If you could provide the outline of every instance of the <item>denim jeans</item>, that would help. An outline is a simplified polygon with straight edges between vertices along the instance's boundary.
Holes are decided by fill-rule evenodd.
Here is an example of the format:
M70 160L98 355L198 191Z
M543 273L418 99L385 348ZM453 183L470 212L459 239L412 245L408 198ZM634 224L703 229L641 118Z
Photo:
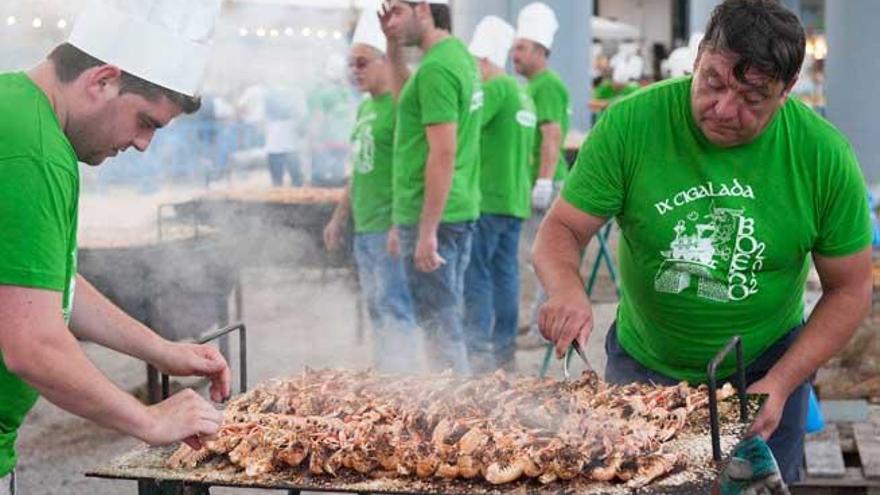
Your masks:
M450 369L459 374L470 374L463 328L463 297L464 275L470 259L474 224L470 222L458 223L445 223L440 225L437 232L438 254L447 262L436 271L429 273L420 272L414 265L414 257L418 236L418 226L400 226L401 253L414 304L416 320L425 333L426 339L428 363L431 371L437 372Z
M523 220L512 216L485 214L477 222L471 253L471 259L465 275L465 332L469 358L473 373L483 373L502 368L513 371L515 364L514 360L519 308L519 285L518 250Z
M283 185L285 173L286 171L290 176L292 186L302 186L304 182L304 176L298 153L269 153L267 159L273 186L279 187Z
M804 441L810 383L806 381L793 391L787 400L779 426L768 442L780 468L781 473L786 484L798 481L804 456ZM652 382L662 385L676 385L679 381L644 367L634 359L620 346L615 323L611 328L606 338L605 348L608 356L605 380L610 383L621 384L636 382ZM746 368L746 380L748 386L763 378L794 342L803 327L797 327L782 337ZM718 382L732 381L732 377L726 377ZM711 357L707 355L707 364Z
M379 233L363 233L354 235L354 254L357 265L361 292L366 304L374 334L373 357L373 365L380 371L392 373L412 373L417 371L417 357L414 353L418 338L412 300L409 290L402 260L389 254L387 250L388 232Z

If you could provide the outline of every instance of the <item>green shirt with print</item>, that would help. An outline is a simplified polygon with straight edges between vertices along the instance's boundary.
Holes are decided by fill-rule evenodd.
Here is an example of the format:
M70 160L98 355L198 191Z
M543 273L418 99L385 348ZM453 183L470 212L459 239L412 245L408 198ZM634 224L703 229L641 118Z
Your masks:
M484 83L483 127L481 137L481 155L480 184L482 196L481 213L513 216L525 219L531 217L531 175L536 124L536 117L534 103L520 84L510 75L501 75Z
M541 151L543 140L543 135L540 129L542 125L555 123L560 125L561 129L560 152L554 180L558 182L564 181L568 173L568 165L565 159L564 143L569 130L572 111L569 92L565 84L553 70L545 69L537 74L528 82L527 91L534 101L537 117L537 129L534 147L534 161L532 173L532 184L537 180L541 164Z
M463 43L456 38L450 37L435 44L425 55L418 70L408 79L399 96L398 113L394 142L394 189L393 220L396 225L416 225L420 220L425 190L425 172L429 148L425 128L431 125L457 123L457 146L452 183L441 221L445 223L456 223L476 220L479 216L480 201L479 182L479 144L483 96L479 73L474 60Z
M79 174L76 155L59 124L54 111L44 93L23 73L0 74L0 285L17 286L61 292L63 307L58 308L68 322L72 307L76 269L76 241ZM16 462L15 444L19 427L38 398L38 392L9 371L0 358L0 475L0 479L12 470Z
M393 132L394 134L396 105L391 94L387 93L376 97L364 100L358 111L356 124L352 136L352 153L353 171L351 189L352 209L356 233L376 233L388 231L392 225L391 212L393 199L392 186Z
M565 200L584 212L601 217L615 217L622 231L619 253L622 293L618 316L618 335L621 346L641 364L667 375L692 382L705 381L707 363L733 335L742 335L746 362L751 363L781 337L804 320L803 289L812 252L829 258L851 255L868 247L872 241L865 182L852 148L839 131L801 102L789 99L758 138L748 144L726 149L711 144L693 120L690 99L691 77L665 81L616 103L600 120L584 144L562 194ZM735 369L730 358L721 367L720 376L729 376Z

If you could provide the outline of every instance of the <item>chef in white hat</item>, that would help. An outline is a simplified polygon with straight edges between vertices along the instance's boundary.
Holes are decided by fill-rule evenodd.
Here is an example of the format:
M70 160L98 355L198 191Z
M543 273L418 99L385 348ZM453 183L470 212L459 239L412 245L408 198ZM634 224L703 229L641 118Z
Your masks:
M451 35L451 13L447 0L417 1L390 0L383 3L380 12L383 31L388 39L388 55L392 73L392 89L398 100L398 119L395 133L393 222L399 227L402 256L415 306L418 323L425 330L428 341L428 361L433 371L448 369L467 374L469 370L462 326L463 280L470 253L473 223L479 216L479 163L480 115L483 97L479 71L465 44ZM424 55L417 70L411 76L401 52L404 46L417 46Z
M344 232L352 216L354 228L353 246L362 296L368 307L375 338L373 348L373 366L383 372L396 373L410 373L418 367L412 350L417 344L418 337L409 289L401 257L397 229L393 227L392 216L393 190L392 180L393 146L397 106L393 97L385 54L387 43L374 8L362 13L353 36L348 63L354 84L366 95L357 112L357 119L352 134L352 156L353 172L345 194L324 230L325 246L332 251L342 247Z
M212 380L211 397L218 402L229 395L229 369L223 357L211 347L168 342L115 307L76 272L76 240L80 160L93 166L131 147L145 151L155 132L181 113L195 111L199 106L197 91L206 63L213 27L220 10L220 0L118 0L93 3L79 15L68 42L55 48L46 60L30 71L0 74L0 233L0 405L0 485L5 489L16 461L14 445L18 429L39 395L65 410L157 446L186 439L190 445L199 446L199 436L216 434L223 417L210 403L189 389L148 408L113 384L87 359L76 339L91 341L146 361L168 375L202 375Z
M564 154L564 141L569 129L571 114L570 95L567 87L558 74L548 68L548 62L559 25L554 11L547 5L541 2L534 2L524 7L519 14L516 40L511 54L516 71L528 79L527 91L535 103L538 130L534 144L532 177L533 185L532 197L533 215L525 227L529 244L533 241L542 219L560 188L568 169ZM537 328L537 310L543 302L543 292L539 286L532 313L531 330L528 339L539 345L542 341Z
M519 242L523 221L531 216L531 160L536 127L534 104L524 88L504 70L515 35L514 28L498 17L488 16L478 24L469 49L478 62L482 74L484 99L480 173L481 199L480 218L477 224L469 265L465 277L465 327L470 362L475 373L488 372L502 368L512 372L515 368L515 354L519 299L519 275L517 265Z

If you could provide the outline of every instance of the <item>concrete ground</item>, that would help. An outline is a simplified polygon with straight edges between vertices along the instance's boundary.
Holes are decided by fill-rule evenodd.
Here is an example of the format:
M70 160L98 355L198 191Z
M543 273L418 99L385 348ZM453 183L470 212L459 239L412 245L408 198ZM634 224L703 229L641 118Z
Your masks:
M322 283L319 277L293 269L248 269L243 274L245 320L249 329L249 380L251 385L266 379L298 373L305 365L316 368L339 367L362 370L370 366L370 336L368 331L360 343L356 334L356 300L350 283L339 278ZM136 447L137 441L98 427L63 411L41 399L22 429L18 443L20 458L18 469L20 494L29 495L55 494L80 495L136 494L136 483L128 481L114 481L86 478L84 472ZM145 381L144 366L135 360L86 343L84 349L102 371L123 389L133 391L142 387ZM586 352L597 371L604 369L604 335L616 312L616 302L599 303L595 307L596 331ZM522 373L537 374L544 355L543 348L518 353L518 363ZM212 494L235 494L282 493L276 491L223 489L212 489ZM550 371L555 376L561 376L561 366L555 362ZM87 203L83 215L88 222L89 209L100 205ZM571 371L579 373L579 363L575 360Z

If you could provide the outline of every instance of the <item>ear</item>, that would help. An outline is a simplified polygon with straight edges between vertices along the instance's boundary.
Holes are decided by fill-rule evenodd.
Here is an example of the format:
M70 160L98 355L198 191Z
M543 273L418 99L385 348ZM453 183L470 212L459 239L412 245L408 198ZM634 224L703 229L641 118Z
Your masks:
M692 70L692 74L696 74L697 72L698 67L702 58L704 51L701 44L696 57L693 64Z
M794 87L797 83L799 79L799 75L796 75L792 81L784 88L782 93L780 97L783 102L787 100L790 94Z
M415 7L416 14L419 21L430 21L433 25L433 18L431 14L431 10L430 5L427 1L420 1Z
M94 99L109 99L118 96L120 89L122 70L113 65L105 64L106 65L97 66L87 70L80 76L80 80L85 87L87 93Z

